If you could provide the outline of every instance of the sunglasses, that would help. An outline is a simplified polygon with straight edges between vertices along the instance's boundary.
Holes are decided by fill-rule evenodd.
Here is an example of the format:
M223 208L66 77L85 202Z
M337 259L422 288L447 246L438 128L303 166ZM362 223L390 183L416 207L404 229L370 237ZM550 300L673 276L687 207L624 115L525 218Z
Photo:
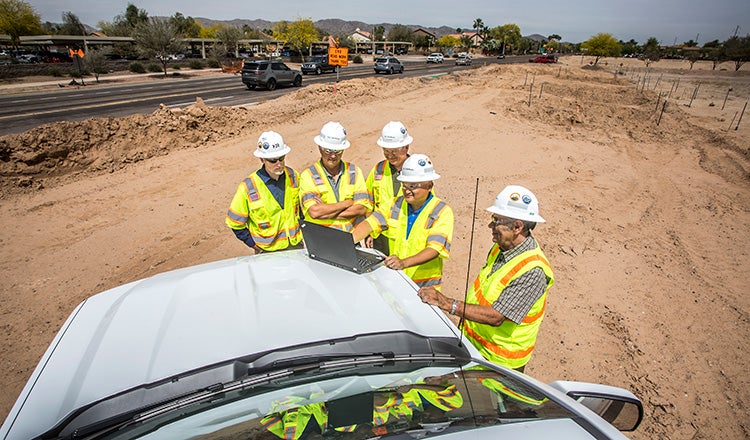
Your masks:
M422 183L402 183L403 188L407 190L412 190L426 187L426 184Z
M274 164L280 161L284 161L285 160L285 156L280 156L282 157L274 158L269 158L264 160L269 163Z
M335 155L339 155L343 154L343 150L335 150L324 148L323 151L326 154L332 155L331 154Z
M513 219L504 219L492 217L491 220L493 226L503 226L511 224L516 221Z

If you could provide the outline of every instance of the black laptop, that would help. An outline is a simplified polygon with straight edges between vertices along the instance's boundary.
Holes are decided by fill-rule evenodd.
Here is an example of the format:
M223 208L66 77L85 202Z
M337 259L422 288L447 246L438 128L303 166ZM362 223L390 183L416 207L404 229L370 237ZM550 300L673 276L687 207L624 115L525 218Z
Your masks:
M370 271L385 259L383 255L374 254L356 247L353 241L351 233L337 229L310 222L302 222L301 225L304 243L309 256L314 259L357 273L365 273Z

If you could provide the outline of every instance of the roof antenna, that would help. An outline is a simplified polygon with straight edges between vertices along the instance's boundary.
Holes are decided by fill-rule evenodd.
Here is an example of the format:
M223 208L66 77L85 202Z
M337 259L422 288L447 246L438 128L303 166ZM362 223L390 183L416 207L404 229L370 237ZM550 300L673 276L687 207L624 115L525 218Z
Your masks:
M473 240L475 225L478 190L479 182L479 177L476 178L475 194L473 207L472 222L470 238L469 254L467 266L466 283L464 293L463 306L460 313L460 318L458 326L461 333L460 336L459 345L462 345L463 333L462 327L463 327L468 289L469 282L471 261L473 244Z

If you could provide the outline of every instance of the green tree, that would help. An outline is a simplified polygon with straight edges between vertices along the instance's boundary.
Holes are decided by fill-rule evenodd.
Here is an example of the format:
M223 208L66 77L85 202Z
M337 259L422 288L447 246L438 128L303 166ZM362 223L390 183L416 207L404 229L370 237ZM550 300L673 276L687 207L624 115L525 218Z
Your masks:
M164 20L152 18L144 22L137 24L133 33L133 37L139 52L149 59L158 58L162 64L165 77L167 76L167 64L169 60L168 55L183 52L185 48L183 37L169 20Z
M220 25L215 33L215 37L218 41L213 48L213 53L215 58L220 61L221 59L226 57L230 54L237 55L238 43L242 36L242 32L239 28L227 25Z
M437 40L436 43L438 47L447 48L452 48L457 47L461 45L460 39L450 35L444 35Z
M284 45L288 45L303 54L307 48L308 53L311 53L312 43L320 38L318 32L315 28L311 18L299 18L293 22L288 24L285 23L277 30L275 25L274 32L274 37L283 41Z
M378 25L374 27L373 31L374 41L384 41L385 30L384 26L380 25Z
M622 48L622 54L625 55L633 55L637 53L638 51L638 43L633 39L631 39L627 42L619 41L620 44Z
M105 67L106 63L106 59L105 54L103 49L97 48L89 48L89 50L85 53L85 57L83 59L84 65L88 71L94 74L95 79L98 84L99 81L99 75L102 73L106 73L107 71Z
M129 2L124 13L114 17L113 22L107 22L105 21L99 22L98 27L106 34L110 36L133 36L137 26L144 23L148 23L149 19L148 15L146 11L138 8Z
M404 25L396 24L389 30L386 39L389 41L394 41L411 42L413 34L411 29Z
M201 28L200 24L192 17L186 17L181 13L177 12L176 14L169 19L173 26L186 38L198 38L200 34Z
M661 52L658 40L654 37L650 37L644 45L643 44L642 50L643 60L648 68L652 62L658 62L661 58Z
M469 35L462 35L460 38L460 42L462 47L466 49L466 51L469 51L473 45L473 40L471 36Z
M0 0L0 34L6 34L10 36L12 47L17 48L19 44L21 36L41 34L42 30L40 15L36 11L30 4L22 0Z
M730 38L723 43L723 52L725 59L733 61L735 65L735 71L738 71L744 63L750 60L750 35L746 35L745 37L740 37L734 36Z
M481 35L480 33L485 27L483 20L480 18L478 18L474 20L472 28L474 29L476 33Z
M605 33L600 33L593 36L581 44L581 47L587 56L594 56L595 58L594 65L596 65L601 57L616 57L620 55L621 51L621 47L619 43L611 34Z
M86 35L86 30L84 26L76 15L71 12L63 12L62 17L62 24L59 29L59 34L64 35L76 35L81 36Z
M510 23L490 29L489 35L500 42L501 53L506 54L505 48L510 46L510 52L512 53L514 48L520 48L522 39L520 27L515 24Z

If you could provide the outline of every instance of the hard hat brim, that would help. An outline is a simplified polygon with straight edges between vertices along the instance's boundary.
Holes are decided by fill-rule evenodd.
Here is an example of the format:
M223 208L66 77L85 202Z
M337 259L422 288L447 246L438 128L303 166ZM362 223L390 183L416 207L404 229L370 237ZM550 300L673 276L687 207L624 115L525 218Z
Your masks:
M319 136L321 135L316 135L313 140L319 146L323 148L327 148L328 149L341 151L346 149L350 147L350 143L347 139L341 144L332 144L325 141Z
M539 223L544 223L546 222L541 216L537 215L530 215L527 213L522 213L518 212L508 209L501 209L494 205L487 208L486 210L492 213L500 215L508 218Z
M287 155L291 150L290 146L284 145L284 147L280 150L275 151L271 152L265 152L256 149L253 153L254 156L259 158L266 159L270 159L279 157Z
M393 143L389 142L384 142L381 136L377 141L377 145L383 148L395 149L403 147L409 145L413 142L413 137L407 134L405 138L400 142Z
M434 172L433 173L420 176L408 176L400 175L397 177L397 181L410 183L434 181L440 178L440 175Z

